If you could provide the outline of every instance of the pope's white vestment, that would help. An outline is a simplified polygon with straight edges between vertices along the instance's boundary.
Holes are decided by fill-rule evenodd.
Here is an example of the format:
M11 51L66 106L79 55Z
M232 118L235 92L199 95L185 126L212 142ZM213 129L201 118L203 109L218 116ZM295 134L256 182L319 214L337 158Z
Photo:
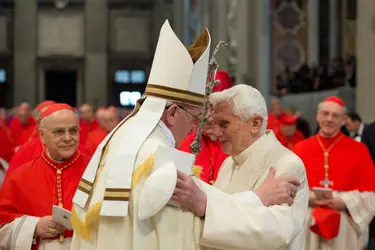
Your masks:
M271 250L283 249L298 250L303 249L306 231L305 220L307 214L309 193L304 166L300 158L279 143L273 132L269 131L238 156L228 157L222 166L217 180L214 185L216 189L205 185L203 188L207 196L207 204L201 245L208 247L203 249L217 249L234 250L238 249ZM268 175L271 166L276 169L276 176L296 176L301 183L292 206L285 205L265 207L256 195L249 190L256 190Z
M177 170L187 170L184 172L191 175L194 156L189 154L183 155L192 160L184 167L170 161L169 152L183 153L175 149L175 142L173 134L162 121L166 116L166 109L170 103L177 103L175 110L182 104L200 108L204 106L211 38L206 28L192 45L186 48L173 31L167 20L161 29L147 85L142 99L138 101L135 110L108 135L98 147L83 175L79 186L73 199L73 206L71 220L75 231L72 243L72 250L87 250L92 249L109 250L192 250L200 248L199 241L201 229L201 220L177 204L167 206L177 182ZM160 162L160 148L167 149L166 165ZM186 126L193 128L194 122L185 118Z
M199 240L201 223L199 218L184 209L171 206L166 206L158 213L152 217L144 220L138 219L138 203L140 192L146 179L150 174L146 174L137 184L132 190L129 206L129 216L125 217L100 217L98 228L93 227L91 233L91 240L89 241L83 239L76 234L74 234L72 245L72 250L106 249L115 250L119 249L124 250L188 250L199 249ZM175 142L173 136L169 129L160 121L154 130L144 143L139 152L136 160L135 167L139 166L147 159L155 153L158 147L175 147ZM108 169L104 167L97 182L92 199L95 200L102 196L103 191L103 187L107 179ZM121 138L121 136L117 136L112 139L109 146L114 148ZM76 205L75 210L81 210ZM109 152L108 157L112 157Z

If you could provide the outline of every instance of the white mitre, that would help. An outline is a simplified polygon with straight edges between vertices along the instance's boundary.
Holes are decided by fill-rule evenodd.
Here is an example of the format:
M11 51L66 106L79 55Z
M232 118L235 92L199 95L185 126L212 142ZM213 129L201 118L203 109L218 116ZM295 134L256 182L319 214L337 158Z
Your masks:
M172 101L184 103L196 106L203 106L206 86L211 38L207 28L203 31L194 44L186 48L174 33L167 19L162 26L149 78L144 97L138 102L133 112L118 125L102 142L98 147L87 168L81 180L77 191L73 199L74 204L82 208L91 207L93 201L88 205L89 197L93 190L93 185L100 162L108 147L106 147L112 136L116 136L116 131L123 130L126 126L125 134L121 134L123 142L117 149L109 148L116 151L106 160L105 167L109 168L109 172L100 213L101 216L127 216L129 195L132 183L132 176L135 170L134 165L137 154L143 143L159 122L165 108L167 101Z

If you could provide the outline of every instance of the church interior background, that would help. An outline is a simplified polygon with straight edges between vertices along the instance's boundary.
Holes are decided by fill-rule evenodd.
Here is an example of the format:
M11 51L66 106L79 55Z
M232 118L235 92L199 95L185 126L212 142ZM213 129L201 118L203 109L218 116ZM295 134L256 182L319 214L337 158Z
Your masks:
M213 40L213 48L219 40L227 41L230 45L217 56L221 69L229 71L236 83L250 84L258 88L269 102L276 94L276 78L287 68L296 71L304 65L312 67L323 64L337 57L355 57L357 65L356 77L357 83L356 89L345 86L338 89L316 93L287 94L282 101L299 107L307 118L314 116L316 104L321 97L336 92L347 102L349 107L359 111L365 121L375 121L375 113L368 107L375 107L375 84L375 66L375 1L362 0L29 0L0 0L0 106L10 108L26 100L33 106L46 99L69 103L75 107L87 102L96 107L102 105L115 105L119 107L131 108L144 91L160 28L165 19L169 19L173 28L185 45L192 43L194 38L206 27L210 30Z

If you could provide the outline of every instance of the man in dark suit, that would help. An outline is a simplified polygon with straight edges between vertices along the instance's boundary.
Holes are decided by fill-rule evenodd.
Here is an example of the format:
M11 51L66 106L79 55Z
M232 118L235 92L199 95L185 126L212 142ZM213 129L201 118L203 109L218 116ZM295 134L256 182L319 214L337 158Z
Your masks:
M345 123L346 129L348 130L349 134L349 136L356 140L356 141L361 142L363 141L363 136L364 132L367 128L367 124L363 123L361 118L358 113L354 112L349 112L347 115L347 117Z
M362 134L362 141L368 148L371 154L374 163L375 165L375 122L366 126Z
M375 164L375 122L367 126L362 135L362 141L369 149L373 161ZM367 250L374 250L375 248L375 220L374 218L370 224L369 232L370 230L369 237L369 246L368 244Z

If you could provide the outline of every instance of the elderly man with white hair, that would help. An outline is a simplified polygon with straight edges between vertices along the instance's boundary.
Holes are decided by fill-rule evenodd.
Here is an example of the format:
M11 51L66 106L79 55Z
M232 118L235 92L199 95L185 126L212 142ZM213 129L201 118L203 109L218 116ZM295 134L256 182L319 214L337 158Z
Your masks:
M265 101L260 92L251 86L243 85L238 85L222 92L214 93L210 96L210 101L213 106L214 116L219 127L219 136L224 152L231 155L223 164L214 187L195 182L191 177L179 172L173 199L189 210L202 217L203 229L201 241L202 249L290 249L299 250L303 249L306 229L305 224L305 219L308 207L309 192L303 163L300 158L280 144L272 131L266 130L267 124L267 109ZM269 206L275 204L276 190L282 193L288 190L282 205ZM273 181L275 175L285 179L276 185ZM297 178L296 185L300 184L298 190L293 184L292 178Z

